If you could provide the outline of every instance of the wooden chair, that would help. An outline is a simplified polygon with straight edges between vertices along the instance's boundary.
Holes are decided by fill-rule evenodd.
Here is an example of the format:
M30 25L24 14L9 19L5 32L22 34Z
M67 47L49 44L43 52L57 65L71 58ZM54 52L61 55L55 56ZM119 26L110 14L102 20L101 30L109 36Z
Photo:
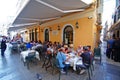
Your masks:
M76 65L77 72L79 75L80 70L83 69L87 70L87 72L89 80L91 80L91 74L90 73L91 69L90 64L84 64L84 66L82 65Z
M58 70L59 74L59 79L57 80L60 80L61 74L61 70L59 62L58 58L57 60L56 57L53 57L52 60L52 76L56 68Z
M89 58L89 60L88 61L83 63L84 64L77 64L76 67L78 73L80 73L81 68L82 69L85 69L86 70L88 75L88 79L91 80L91 76L93 75L92 67L94 67L93 62L93 58Z

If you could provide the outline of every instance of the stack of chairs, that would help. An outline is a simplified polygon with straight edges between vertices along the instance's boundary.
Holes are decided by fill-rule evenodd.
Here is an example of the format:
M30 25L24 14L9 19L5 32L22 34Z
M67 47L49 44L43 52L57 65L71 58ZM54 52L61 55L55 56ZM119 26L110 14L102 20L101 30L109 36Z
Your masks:
M100 61L100 64L102 60L101 49L100 47L96 47L95 49L94 47L94 59L96 59L98 57Z

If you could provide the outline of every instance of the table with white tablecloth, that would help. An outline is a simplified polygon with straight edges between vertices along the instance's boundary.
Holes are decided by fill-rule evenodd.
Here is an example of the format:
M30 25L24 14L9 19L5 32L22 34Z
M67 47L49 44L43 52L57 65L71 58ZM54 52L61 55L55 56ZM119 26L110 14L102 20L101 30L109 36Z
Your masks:
M67 63L71 64L69 65L73 67L73 70L77 71L76 70L76 65L79 65L77 64L82 65L83 65L82 60L82 58L81 57L70 53L70 55L69 53L70 59L67 59L69 60L65 63L69 64Z
M39 53L37 51L33 50L26 50L28 51L23 51L20 53L21 57L22 58L24 62L26 62L25 58L27 57L30 52L35 52L35 55L36 59L40 60Z

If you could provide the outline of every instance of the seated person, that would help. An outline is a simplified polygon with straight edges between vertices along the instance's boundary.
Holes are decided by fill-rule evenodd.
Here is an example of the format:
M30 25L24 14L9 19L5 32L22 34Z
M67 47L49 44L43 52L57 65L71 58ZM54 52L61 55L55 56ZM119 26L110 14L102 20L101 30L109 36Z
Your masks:
M91 59L91 63L93 63L94 59L94 55L92 51L91 50L91 46L90 45L86 46L88 47L88 52L90 53Z
M47 52L48 54L52 54L53 53L53 49L52 45L48 45Z
M80 54L80 55L82 58L83 65L76 65L81 68L80 74L83 74L84 73L86 68L89 67L91 58L90 53L88 50L88 47L87 46L83 47L83 53Z
M46 57L47 63L45 64L46 68L47 71L47 67L48 68L52 66L51 62L53 50L51 46L53 45L48 45L47 52L46 53Z
M20 51L25 51L27 49L25 43L21 43L19 47L20 49Z
M31 49L32 47L32 45L29 41L26 45L27 50L28 49Z
M42 47L43 45L40 43L39 42L36 46L38 47Z
M65 54L65 55L69 55L68 52L68 48L64 48L63 51Z
M79 45L76 51L78 54L83 53L83 46Z
M74 55L76 55L76 51L74 49L73 44L70 44L69 49L68 47L68 52Z
M86 46L88 47L88 51L90 52L91 56L93 56L93 52L91 50L91 46L90 45Z
M60 68L61 68L61 73L67 73L67 70L70 65L65 63L69 58L70 57L67 58L64 52L64 48L63 48L59 49L59 50L56 57L58 59Z
M57 49L61 48L61 45L58 41L57 44Z

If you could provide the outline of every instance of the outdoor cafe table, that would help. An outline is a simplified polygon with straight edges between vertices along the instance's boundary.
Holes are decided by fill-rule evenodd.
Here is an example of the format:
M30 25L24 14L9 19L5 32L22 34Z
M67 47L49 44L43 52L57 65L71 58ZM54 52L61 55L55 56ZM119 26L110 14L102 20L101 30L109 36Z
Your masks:
M74 53L69 53L70 59L67 59L69 60L65 63L69 64L67 63L71 64L69 65L73 67L73 70L77 71L76 70L76 65L83 65L82 60L82 58L78 56L73 54Z
M38 60L40 60L39 53L37 51L33 50L26 50L28 51L23 51L20 53L21 57L21 60L22 58L24 62L26 62L25 58L27 57L30 52L35 52L35 55Z

